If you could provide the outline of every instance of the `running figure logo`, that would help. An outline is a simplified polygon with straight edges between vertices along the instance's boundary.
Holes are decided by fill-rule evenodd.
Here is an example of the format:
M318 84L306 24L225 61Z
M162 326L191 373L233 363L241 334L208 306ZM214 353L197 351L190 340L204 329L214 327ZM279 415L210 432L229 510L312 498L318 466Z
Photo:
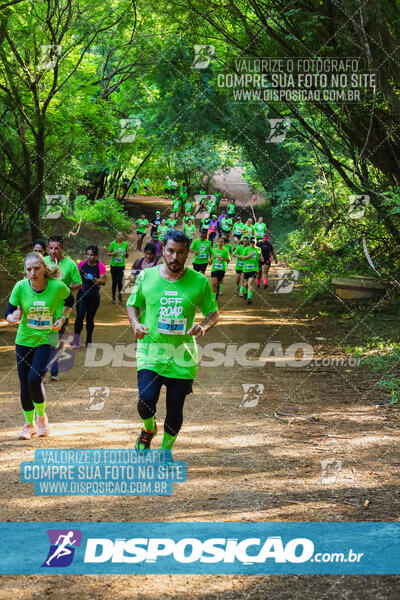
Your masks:
M59 347L52 356L47 366L48 372L55 361L59 363L59 372L65 372L71 369L74 363L75 353L71 350L70 345L74 339L74 334L62 334L60 337L60 342Z
M321 474L320 483L324 484L328 484L335 483L337 480L339 471L341 471L342 465L342 461L335 459L326 459L321 461Z
M281 119L272 118L268 119L270 126L270 132L268 138L266 139L266 143L280 143L284 141L288 130L290 126L291 122L289 118Z
M135 141L137 132L141 127L141 120L137 118L126 118L124 119L120 119L120 123L121 131L120 136L118 140L119 143L132 143Z
M192 69L204 69L208 67L210 63L211 59L215 53L215 46L211 45L194 45L193 48L194 48L195 56L193 62L191 66Z
M348 218L353 219L359 219L364 216L366 207L369 205L370 198L369 195L350 195L350 204L348 214Z
M40 70L46 70L53 69L56 65L62 53L62 45L47 45L43 44L40 46L41 50L41 56L40 61L38 66Z
M103 409L106 401L109 397L110 393L110 387L100 386L98 387L90 387L88 388L90 396L88 404L86 407L86 410L98 411Z
M257 406L260 396L264 390L264 385L260 383L253 383L249 384L242 384L243 392L243 397L242 401L238 407L244 407L249 408Z
M123 294L131 294L133 289L134 284L131 279L131 271L129 270L125 270L124 273L124 277L123 286L121 292Z
M50 541L50 548L47 556L41 567L51 567L56 568L69 566L72 562L74 557L75 549L81 545L82 537L82 532L79 530L57 529L46 530Z
M278 278L279 278L277 286L273 293L289 293L293 291L294 283L298 280L299 272L296 270L278 269Z
M62 208L66 205L67 199L66 195L59 194L57 195L46 195L45 200L46 198L46 209L43 215L43 219L59 219L62 213Z

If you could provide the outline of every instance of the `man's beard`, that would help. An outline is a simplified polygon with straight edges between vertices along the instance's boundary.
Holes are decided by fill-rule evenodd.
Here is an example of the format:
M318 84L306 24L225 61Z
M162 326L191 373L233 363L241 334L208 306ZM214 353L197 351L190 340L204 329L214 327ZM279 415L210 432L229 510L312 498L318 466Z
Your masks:
M184 268L184 264L176 262L173 265L172 263L167 261L164 256L164 258L165 262L169 270L175 273L182 271Z

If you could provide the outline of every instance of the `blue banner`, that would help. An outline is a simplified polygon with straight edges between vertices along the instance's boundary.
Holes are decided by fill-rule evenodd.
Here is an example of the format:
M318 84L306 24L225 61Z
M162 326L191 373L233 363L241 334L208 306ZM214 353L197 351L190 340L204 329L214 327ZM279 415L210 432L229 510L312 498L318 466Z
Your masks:
M7 574L259 574L400 574L400 523L330 523L212 523L208 522L196 523L112 523L61 522L47 523L4 523L0 524L0 574Z

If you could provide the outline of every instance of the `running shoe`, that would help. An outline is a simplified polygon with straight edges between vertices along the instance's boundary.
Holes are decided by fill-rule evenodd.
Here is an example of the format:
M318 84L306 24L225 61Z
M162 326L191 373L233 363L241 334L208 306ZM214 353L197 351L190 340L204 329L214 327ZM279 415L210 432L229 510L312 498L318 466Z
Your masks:
M247 304L252 304L252 300L250 299L248 299L247 302Z
M72 341L69 347L70 350L75 351L80 351L81 349L81 336L78 334L74 334L73 340Z
M268 288L269 286L269 284L267 283L263 285L264 290Z
M53 375L50 377L50 381L53 382L58 382L60 381L60 377L58 376Z
M260 288L260 283L258 283L257 286L257 288Z
M112 304L116 304L116 302L114 298L112 300Z
M122 296L120 293L118 297L119 302L120 306L122 303Z
M38 428L38 436L41 437L47 437L49 434L49 427L47 415L42 415L44 416L38 416L36 417L36 421Z
M18 436L18 439L24 440L28 440L32 437L35 436L38 430L35 424L32 424L26 421L21 431Z
M155 428L152 432L146 431L146 430L142 428L141 432L135 443L135 449L139 450L150 449L151 442L153 438L157 433L158 429L157 428L157 424L155 424Z

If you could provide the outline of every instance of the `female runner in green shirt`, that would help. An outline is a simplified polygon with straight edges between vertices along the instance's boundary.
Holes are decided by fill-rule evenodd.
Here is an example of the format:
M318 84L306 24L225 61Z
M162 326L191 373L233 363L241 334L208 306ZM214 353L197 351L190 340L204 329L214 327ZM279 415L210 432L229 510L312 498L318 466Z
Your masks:
M45 411L45 393L42 381L45 374L52 354L59 343L58 332L71 312L74 301L71 291L63 282L59 280L60 270L58 266L51 268L45 263L44 258L39 254L34 252L27 255L25 262L25 270L28 277L17 282L12 291L6 313L6 320L12 324L19 324L16 339L16 352L17 366L20 383L20 394L22 406L25 417L25 425L17 438L26 440L37 434L42 438L49 434L48 420ZM65 303L61 316L57 319L57 309L60 301Z

